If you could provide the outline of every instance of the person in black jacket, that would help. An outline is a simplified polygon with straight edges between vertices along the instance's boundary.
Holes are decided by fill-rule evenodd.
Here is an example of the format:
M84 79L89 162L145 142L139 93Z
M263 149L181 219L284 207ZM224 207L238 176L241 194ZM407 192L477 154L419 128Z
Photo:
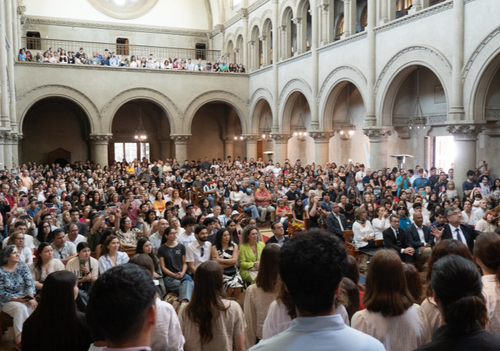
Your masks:
M391 226L387 229L383 231L384 247L389 248L396 250L400 257L402 261L408 263L412 263L414 259L414 253L415 251L413 247L409 246L406 242L405 232L399 228L399 217L396 215L391 215L389 218Z
M414 223L407 227L405 235L407 244L415 249L414 260L427 261L427 259L431 253L431 248L434 243L434 238L431 234L429 228L423 225L423 216L421 212L416 212L413 216Z
M344 215L340 213L340 207L338 203L333 203L331 207L331 213L327 216L326 220L327 230L332 233L338 236L342 240L344 240L344 232L347 228L347 221Z
M284 230L283 223L279 222L273 222L271 226L272 233L274 234L272 237L267 240L266 245L272 243L276 243L282 247L283 243L289 240L288 238L284 236Z
M462 220L462 212L457 207L451 206L445 210L445 215L449 223L439 230L436 226L432 228L431 233L435 238L434 240L437 244L440 240L451 239L459 240L466 245L472 254L474 246L474 241L478 234L470 225L461 224Z
M465 258L455 255L448 255L438 260L432 267L431 286L434 295L434 299L437 305L444 323L434 334L431 342L416 349L416 351L455 351L476 350L487 351L500 350L500 336L483 329L488 320L486 303L482 291L481 277L475 264Z

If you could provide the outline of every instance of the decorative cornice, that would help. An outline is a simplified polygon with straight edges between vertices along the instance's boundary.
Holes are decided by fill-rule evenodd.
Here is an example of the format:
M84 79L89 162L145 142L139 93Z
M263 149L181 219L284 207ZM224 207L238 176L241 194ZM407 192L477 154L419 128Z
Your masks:
M442 125L446 124L448 116L447 113L438 113L434 114L426 114L428 124L433 126ZM409 123L409 119L414 116L404 115L393 115L393 125L396 126L407 126Z
M244 140L250 143L255 143L262 137L259 135L244 135Z
M287 83L283 88L278 99L278 109L280 105L288 88L288 87L297 82L302 84L306 86L309 90L310 93L311 91L311 89L309 85L303 80L299 78L295 78L291 80L287 82Z
M191 135L171 135L170 138L177 144L183 144L187 143L187 142L191 137Z
M280 67L285 66L292 63L298 62L305 59L309 58L312 56L312 52L310 51L306 52L297 56L292 57L278 63L277 65Z
M500 119L500 109L487 109L489 108L485 109L485 118L494 119Z
M342 46L350 44L361 40L366 38L367 37L367 33L365 30L364 32L355 34L355 35L350 36L345 39L343 39L336 41L318 49L318 53L326 52Z
M446 127L446 129L449 133L453 135L454 139L457 140L473 141L477 140L478 134L482 132L484 126L480 125L457 124Z
M271 134L271 138L273 139L275 143L280 144L284 144L288 143L288 140L293 136L290 134Z
M394 129L391 127L378 127L380 128L363 129L363 133L369 138L370 143L375 143L386 142L390 136L394 134Z
M49 17L26 16L25 24L36 25L62 26L65 27L76 27L98 29L122 31L140 32L175 35L185 36L206 37L206 31L185 29L183 28L177 28L163 27L144 25L133 25L91 21L77 20L71 20Z
M113 138L113 134L90 134L89 136L89 140L94 144L108 144L109 141Z
M329 142L330 138L336 133L334 131L326 132L315 131L313 132L309 132L308 135L314 139L315 143L322 143Z
M464 4L467 4L475 1L477 0L464 0Z
M253 12L268 2L270 1L268 0L259 0L248 6L248 12L251 13Z
M260 69L259 69L249 74L250 77L252 77L265 73L269 71L272 71L273 66L271 65L268 66L264 68Z
M419 11L412 15L408 15L396 20L390 22L374 29L374 32L377 34L393 29L412 22L434 15L453 8L453 1L449 1L433 6L426 9Z
M411 51L419 50L426 51L434 55L441 60L442 60L448 69L451 75L451 67L448 61L439 53L433 49L429 47L425 46L411 46L400 51L395 55L391 59L385 66L376 82L374 90L374 94L377 95L379 87L382 81L382 80L392 64L400 57L405 54Z
M462 82L464 82L475 60L486 45L495 37L500 34L500 26L494 30L478 45L465 65L462 74Z

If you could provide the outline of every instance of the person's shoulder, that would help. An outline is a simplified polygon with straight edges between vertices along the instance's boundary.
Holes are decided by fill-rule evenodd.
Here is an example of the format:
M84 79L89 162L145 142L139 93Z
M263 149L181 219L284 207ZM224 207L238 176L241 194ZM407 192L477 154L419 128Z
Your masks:
M70 268L71 266L75 264L75 262L79 260L78 256L77 256L73 258L67 262L66 268ZM92 258L91 256L90 258Z
M62 263L60 259L53 259L53 265L56 269L60 270L64 270L65 268L64 264Z

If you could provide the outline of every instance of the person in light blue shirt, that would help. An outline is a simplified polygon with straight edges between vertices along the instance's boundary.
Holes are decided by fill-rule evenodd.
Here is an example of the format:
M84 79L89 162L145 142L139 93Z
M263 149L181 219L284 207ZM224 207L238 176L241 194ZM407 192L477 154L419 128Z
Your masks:
M294 237L283 245L280 252L279 267L280 276L296 307L297 318L292 321L289 328L269 339L261 341L250 349L251 351L272 350L303 351L343 350L358 351L380 351L385 350L384 346L374 338L347 326L340 315L335 313L335 297L340 291L340 283L347 269L347 254L340 239L321 229L311 229Z

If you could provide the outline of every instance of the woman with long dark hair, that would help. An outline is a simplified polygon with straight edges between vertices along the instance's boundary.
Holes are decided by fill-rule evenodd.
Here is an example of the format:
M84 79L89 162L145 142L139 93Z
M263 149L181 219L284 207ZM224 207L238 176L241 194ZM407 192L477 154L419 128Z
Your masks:
M22 349L24 351L47 349L54 350L76 350L87 351L91 343L90 333L86 324L84 314L76 310L75 304L75 300L78 295L77 280L76 276L72 273L67 271L58 271L50 274L45 281L43 292L39 306L24 323ZM55 331L57 331L57 337L53 336Z
M208 261L202 263L196 270L194 290L190 302L180 309L179 319L186 342L184 346L185 350L221 351L244 350L244 321L243 312L237 302L224 299L222 270L216 261Z
M154 254L152 245L151 241L147 238L142 238L138 240L136 251L136 255L141 254L146 254L152 259L154 267L153 276L154 281L155 285L159 287L161 293L161 297L165 296L166 291L163 280L163 276L160 264L158 257Z
M44 285L45 280L50 273L57 271L64 270L65 268L64 264L60 260L53 257L53 248L49 243L45 242L39 245L37 250L38 254L38 259L30 267L32 275L35 285L35 287L38 292L42 290Z
M383 249L376 252L371 261L366 279L366 290L363 297L363 302L365 309L354 314L352 318L352 327L374 337L382 343L388 351L401 351L412 350L427 343L431 337L428 321L422 308L414 303L414 300L407 287L403 267L398 253L391 249Z

